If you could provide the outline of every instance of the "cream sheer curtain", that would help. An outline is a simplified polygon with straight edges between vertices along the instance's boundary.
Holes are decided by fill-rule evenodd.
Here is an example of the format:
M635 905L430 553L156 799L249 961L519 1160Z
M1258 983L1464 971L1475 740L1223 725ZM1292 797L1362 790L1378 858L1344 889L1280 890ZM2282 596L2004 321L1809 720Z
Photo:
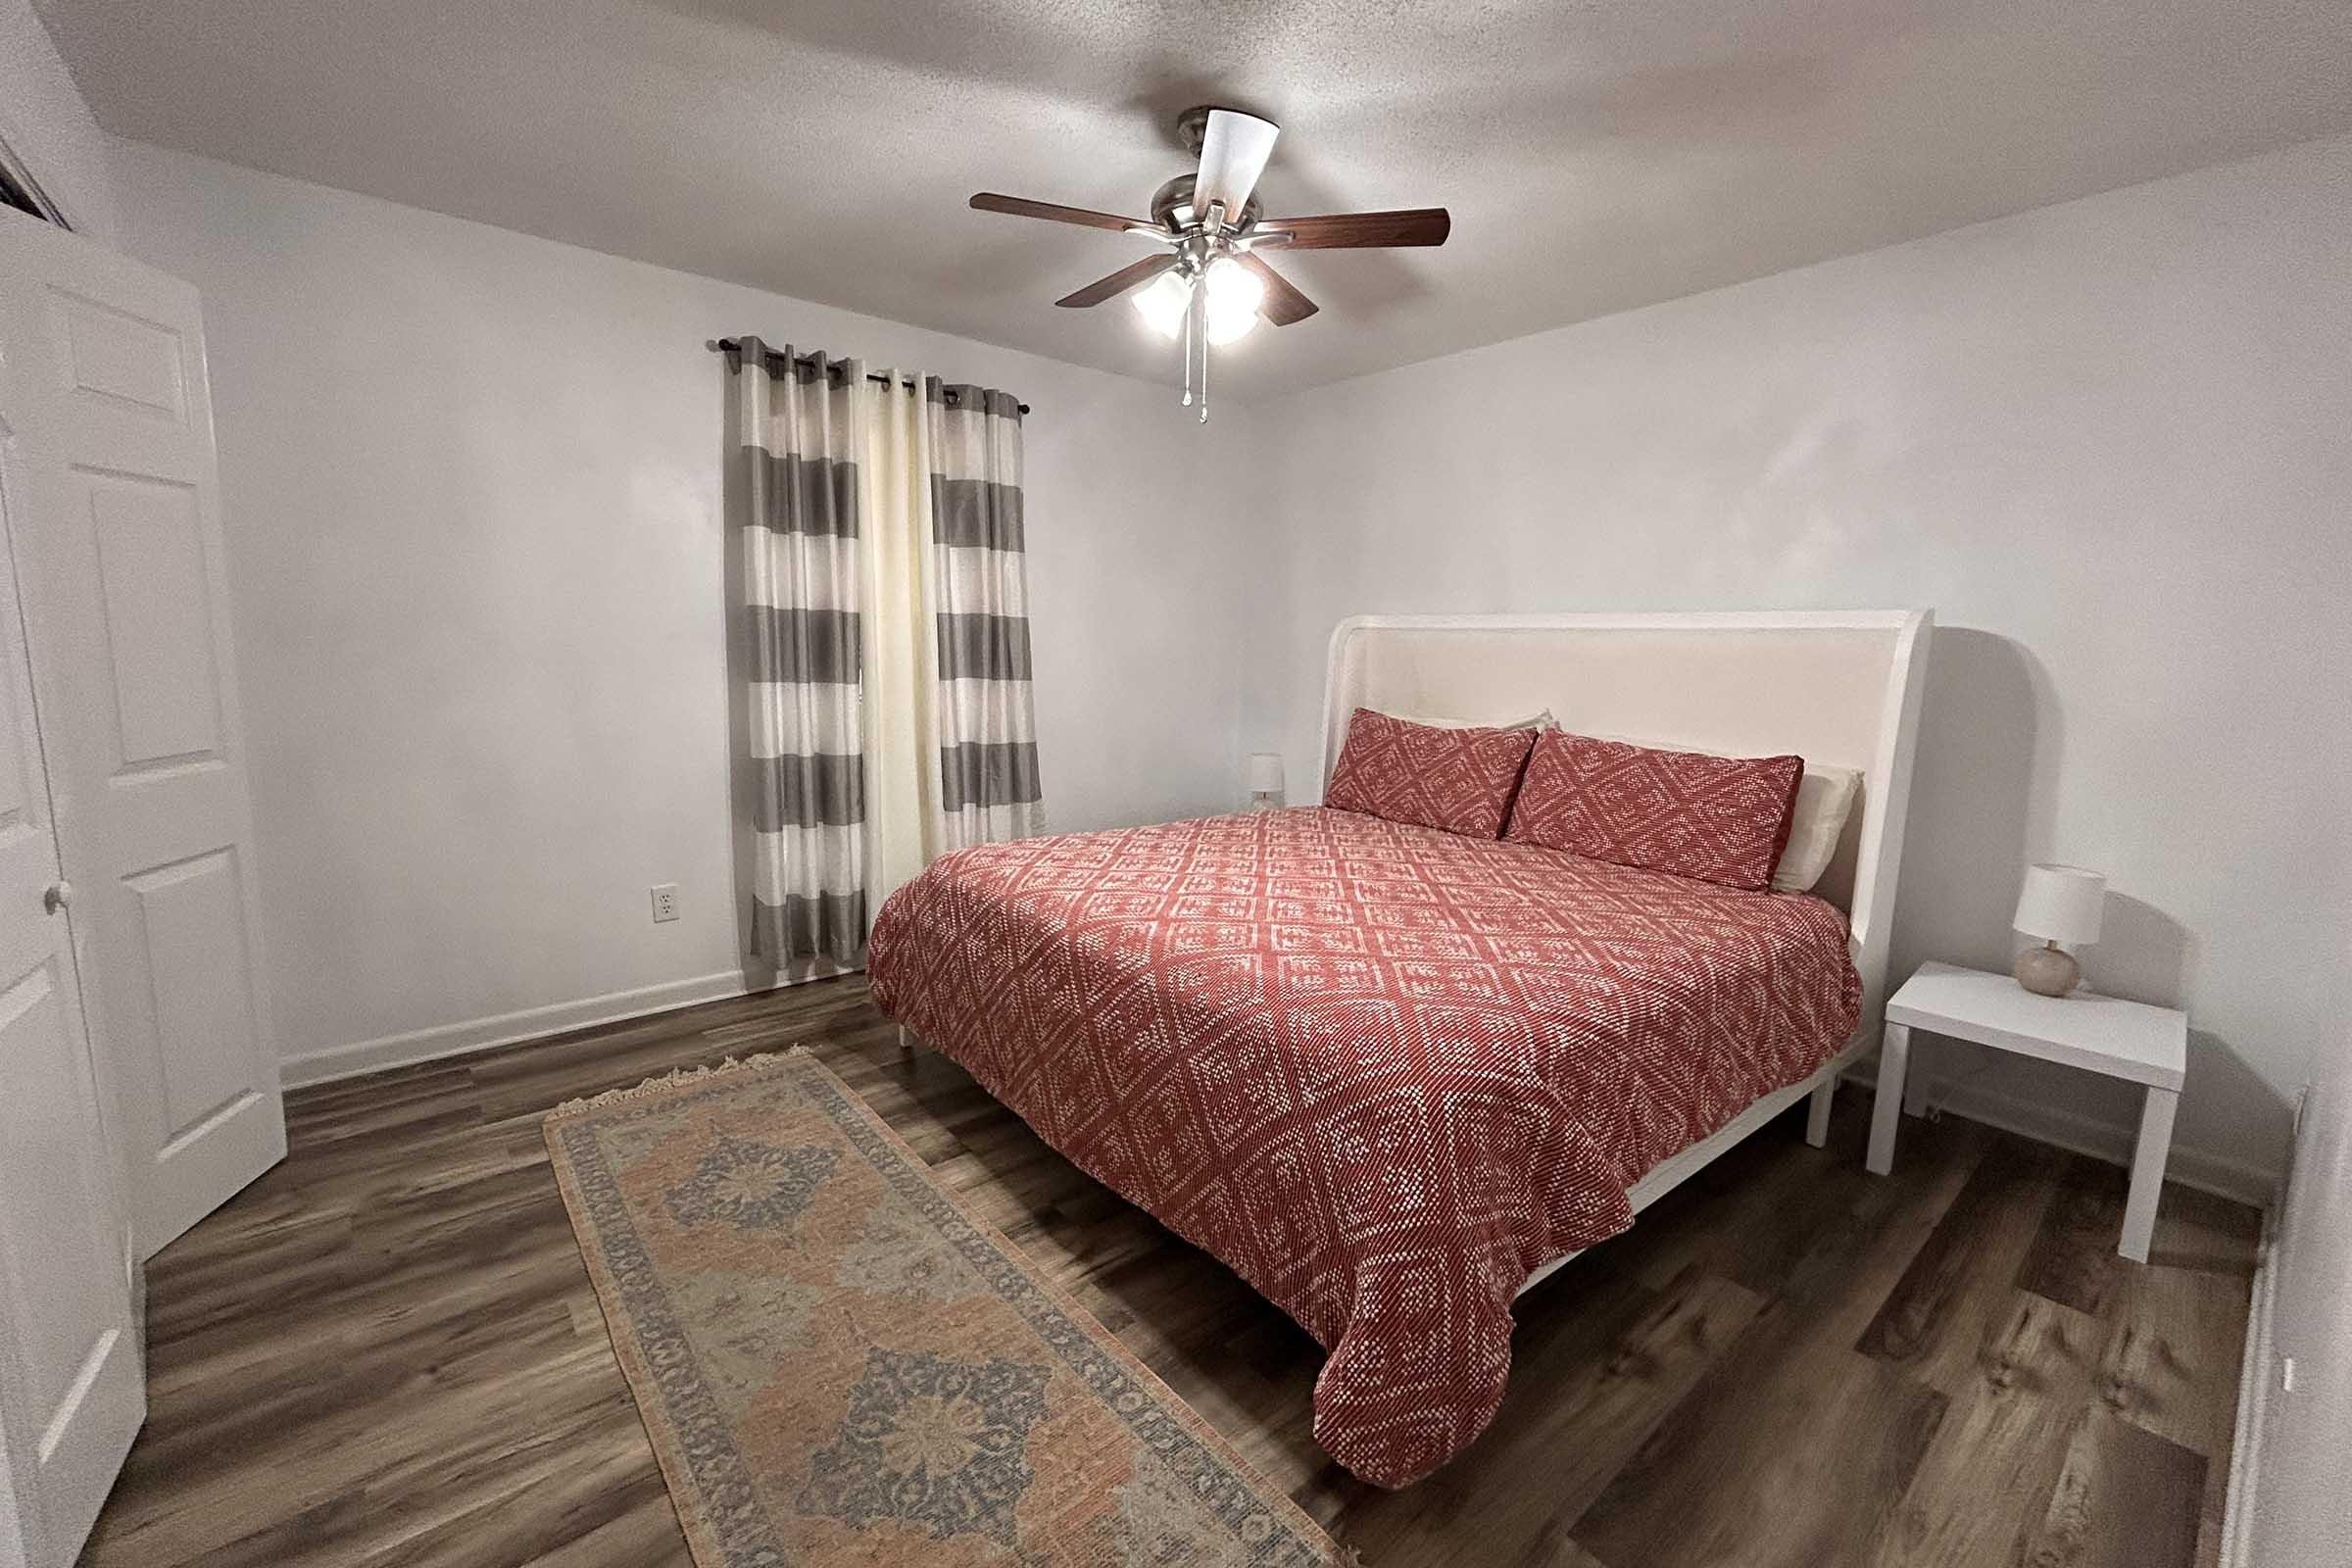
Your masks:
M865 595L863 622L863 735L868 770L864 885L869 912L944 850L939 809L936 597L929 434L921 401L903 390L901 373L892 368L884 381L859 379L861 445L859 511L867 525L862 535Z

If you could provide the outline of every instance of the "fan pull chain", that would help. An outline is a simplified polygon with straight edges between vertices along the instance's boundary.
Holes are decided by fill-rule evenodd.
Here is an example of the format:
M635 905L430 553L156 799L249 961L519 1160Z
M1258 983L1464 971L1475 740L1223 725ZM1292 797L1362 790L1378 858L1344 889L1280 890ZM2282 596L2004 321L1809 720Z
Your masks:
M1200 334L1200 393L1198 420L1204 423L1208 417L1208 391L1210 348L1204 331Z
M1195 275L1187 313L1188 389L1197 385L1198 419L1204 423L1208 416L1208 376L1209 345L1206 329L1207 289L1204 270ZM1188 404L1195 400L1188 395Z
M1194 338L1193 314L1188 303L1183 329L1184 388L1182 402L1183 407L1191 408L1195 402L1193 366L1194 354Z

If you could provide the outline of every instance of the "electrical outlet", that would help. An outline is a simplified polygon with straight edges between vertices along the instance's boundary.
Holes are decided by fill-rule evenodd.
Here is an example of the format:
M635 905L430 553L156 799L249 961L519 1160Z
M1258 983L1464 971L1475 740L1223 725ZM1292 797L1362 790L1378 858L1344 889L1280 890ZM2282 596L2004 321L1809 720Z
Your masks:
M678 886L674 884L662 884L651 888L652 918L655 923L675 921L680 917Z
M2282 1393L2291 1394L2295 1393L2296 1368L2293 1356L2285 1356L2280 1359L2279 1368L2280 1389Z

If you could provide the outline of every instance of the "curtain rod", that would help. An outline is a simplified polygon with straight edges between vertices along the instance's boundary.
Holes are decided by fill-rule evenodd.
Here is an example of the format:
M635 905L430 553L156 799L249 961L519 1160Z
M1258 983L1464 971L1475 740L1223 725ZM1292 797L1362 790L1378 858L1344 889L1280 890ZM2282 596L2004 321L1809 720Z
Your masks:
M721 338L707 342L708 349L715 352L741 354L741 345L737 339ZM865 379L879 384L892 384L893 378L887 375L868 372ZM801 365L814 365L815 355L796 356L794 363ZM919 383L910 376L898 384L909 390L919 390ZM1024 402L1017 405L1020 413L1025 416L1032 412L1030 406Z

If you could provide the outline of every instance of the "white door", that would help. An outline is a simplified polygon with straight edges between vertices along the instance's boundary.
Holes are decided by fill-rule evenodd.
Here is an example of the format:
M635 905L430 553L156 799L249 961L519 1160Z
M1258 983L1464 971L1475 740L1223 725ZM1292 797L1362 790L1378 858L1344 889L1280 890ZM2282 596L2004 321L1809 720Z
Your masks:
M101 1108L105 1097L83 1026L70 914L62 891L9 543L23 534L25 486L12 406L0 405L0 1560L62 1568L75 1557L144 1415L144 1379L132 1314L132 1243Z
M187 285L31 218L0 211L0 410L11 425L23 489L16 516L16 548L60 849L74 890L92 1037L116 1086L134 1230L141 1255L150 1255L284 1155L284 1128L262 970L245 758L233 679L212 423L197 295Z

